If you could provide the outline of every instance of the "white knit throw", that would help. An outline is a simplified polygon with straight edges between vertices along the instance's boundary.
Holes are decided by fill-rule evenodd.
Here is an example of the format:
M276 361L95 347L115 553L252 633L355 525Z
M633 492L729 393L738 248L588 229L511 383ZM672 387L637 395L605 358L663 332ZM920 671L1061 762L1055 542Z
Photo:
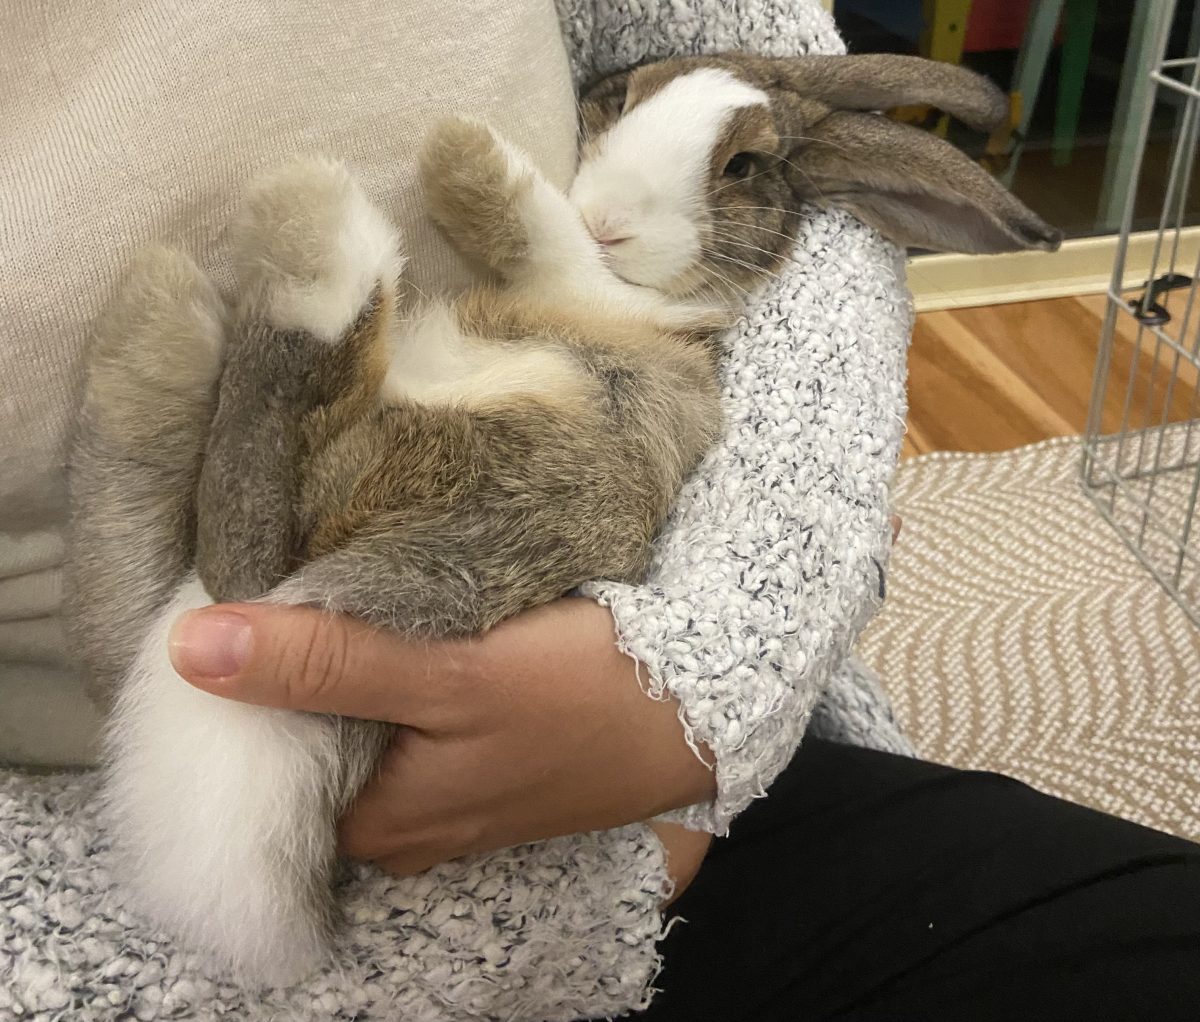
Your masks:
M689 738L707 743L717 756L718 799L681 815L694 826L721 832L735 813L763 791L792 755L810 720L827 736L906 752L875 680L845 657L855 636L881 597L888 546L887 485L898 454L904 411L904 357L912 319L899 252L848 215L815 212L802 231L794 259L728 337L724 438L686 487L657 548L653 569L642 587L593 582L587 590L612 608L624 648L646 665L648 692L678 697ZM237 1019L564 1020L615 1015L648 1002L658 965L659 902L665 886L661 849L645 826L574 836L444 865L414 878L395 878L354 866L341 889L346 915L335 964L297 988L252 994L209 978L195 960L126 914L109 882L107 844L93 814L94 776L35 776L0 774L0 1019ZM675 53L745 49L773 55L842 51L831 21L812 0L560 0L577 82L639 60Z

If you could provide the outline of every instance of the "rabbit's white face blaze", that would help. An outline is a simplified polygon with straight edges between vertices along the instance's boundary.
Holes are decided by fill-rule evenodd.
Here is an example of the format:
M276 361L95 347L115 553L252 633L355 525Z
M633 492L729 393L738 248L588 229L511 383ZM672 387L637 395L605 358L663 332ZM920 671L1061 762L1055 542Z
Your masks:
M702 282L701 259L709 227L707 213L712 185L713 152L731 117L741 108L768 105L767 94L723 69L704 68L676 77L634 105L607 130L584 149L581 166L569 194L594 238L604 247L612 272L628 282L671 292Z

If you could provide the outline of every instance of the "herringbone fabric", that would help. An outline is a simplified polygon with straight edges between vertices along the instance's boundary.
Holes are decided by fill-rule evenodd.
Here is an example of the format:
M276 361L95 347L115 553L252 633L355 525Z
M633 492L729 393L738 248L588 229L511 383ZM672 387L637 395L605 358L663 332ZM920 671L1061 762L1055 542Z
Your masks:
M859 653L881 676L901 723L923 757L962 767L1002 771L1054 794L1193 839L1200 838L1200 633L1107 524L1081 488L1079 440L1070 437L995 455L930 454L903 465L894 484L894 505L905 521L892 561L887 604L860 640ZM1184 501L1183 491L1172 497L1169 479L1158 499Z

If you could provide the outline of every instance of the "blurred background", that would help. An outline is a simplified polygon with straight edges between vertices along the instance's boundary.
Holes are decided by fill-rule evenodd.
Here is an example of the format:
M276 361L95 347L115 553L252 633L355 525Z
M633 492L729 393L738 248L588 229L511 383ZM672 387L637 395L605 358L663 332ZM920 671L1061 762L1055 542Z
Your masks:
M1026 203L1075 239L1117 230L1137 148L1137 111L1149 85L1156 3L1152 0L834 0L832 8L851 52L893 52L920 55L969 67L989 77L1010 96L1010 122L989 139L923 110L902 111L901 116L944 134L985 162ZM1175 94L1163 96L1155 111L1139 187L1134 229L1156 228L1169 173L1172 144L1182 124L1183 100ZM1180 3L1174 13L1167 58L1195 53L1200 21L1195 3ZM1190 192L1185 214L1190 225L1200 223L1200 195Z
M1200 837L1200 357L1200 196L1194 188L1200 128L1200 25L1198 0L828 0L850 51L914 54L967 67L991 78L1009 97L1007 121L988 137L928 109L899 110L895 116L947 137L982 163L1067 238L1060 251L976 256L912 253L907 273L918 311L908 363L909 409L902 464L892 487L892 504L905 523L890 566L887 603L860 640L858 654L883 680L902 724L922 754L938 762L1005 772L1055 794L1195 839Z

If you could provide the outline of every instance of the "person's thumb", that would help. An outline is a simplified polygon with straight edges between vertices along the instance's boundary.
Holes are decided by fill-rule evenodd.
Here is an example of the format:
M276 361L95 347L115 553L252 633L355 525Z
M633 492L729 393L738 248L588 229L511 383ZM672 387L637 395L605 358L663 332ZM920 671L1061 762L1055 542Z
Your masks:
M259 705L415 724L408 713L420 711L411 695L430 689L427 679L434 669L432 647L411 643L343 615L329 614L315 609L264 604L234 604L209 607L187 613L176 621L169 638L170 659L175 669L187 682L214 694Z

